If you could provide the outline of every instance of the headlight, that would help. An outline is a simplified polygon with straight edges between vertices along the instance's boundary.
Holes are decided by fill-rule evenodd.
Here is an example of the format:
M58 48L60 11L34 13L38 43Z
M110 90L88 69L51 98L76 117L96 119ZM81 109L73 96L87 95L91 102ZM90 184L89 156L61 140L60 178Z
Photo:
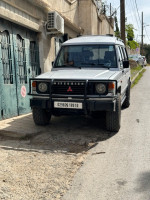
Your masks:
M42 93L46 92L48 88L47 83L44 83L42 82L38 84L38 90Z
M104 94L106 91L106 85L102 83L99 83L95 85L96 92L99 94Z

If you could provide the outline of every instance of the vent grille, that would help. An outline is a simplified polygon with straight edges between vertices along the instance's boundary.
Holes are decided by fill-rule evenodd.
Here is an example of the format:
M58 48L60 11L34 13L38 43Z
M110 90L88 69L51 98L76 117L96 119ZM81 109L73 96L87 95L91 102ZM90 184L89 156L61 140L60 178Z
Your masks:
M55 13L48 13L48 19L47 28L49 29L53 29L55 26Z
M55 11L51 11L53 12L49 12L47 15L47 22L46 26L47 34L64 34L64 19Z

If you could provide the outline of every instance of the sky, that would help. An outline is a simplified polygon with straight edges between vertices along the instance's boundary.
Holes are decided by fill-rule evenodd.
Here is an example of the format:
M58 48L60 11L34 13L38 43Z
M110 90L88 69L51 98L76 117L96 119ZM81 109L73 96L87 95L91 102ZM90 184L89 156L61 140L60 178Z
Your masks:
M134 31L135 37L134 39L138 42L141 42L141 29L142 25L141 24L142 13L143 11L144 31L144 43L149 44L150 44L150 0L125 0L125 11L127 20L127 24L133 24L133 25L135 29ZM117 12L118 23L119 22L120 22L120 0L105 0L106 3L109 4L111 3L112 7L118 9ZM120 27L120 23L119 24Z

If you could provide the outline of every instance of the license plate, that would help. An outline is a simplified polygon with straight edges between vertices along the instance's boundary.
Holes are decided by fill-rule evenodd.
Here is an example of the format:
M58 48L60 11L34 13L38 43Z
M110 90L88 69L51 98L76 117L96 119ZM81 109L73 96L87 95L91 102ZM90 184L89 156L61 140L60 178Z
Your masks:
M62 108L75 109L82 109L83 108L82 103L68 102L56 102L55 100L54 104L54 108Z

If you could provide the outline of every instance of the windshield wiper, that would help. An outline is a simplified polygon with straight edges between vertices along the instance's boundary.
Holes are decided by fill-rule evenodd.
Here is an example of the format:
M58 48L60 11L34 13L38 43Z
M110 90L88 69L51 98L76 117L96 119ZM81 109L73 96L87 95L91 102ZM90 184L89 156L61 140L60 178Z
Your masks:
M89 65L87 66L91 65L94 66L92 65L97 66L104 66L104 67L109 69L111 67L108 66L104 63L80 63L82 64Z
M53 68L64 68L62 67L71 68L77 68L81 69L81 66L68 65L65 64L60 66L56 66Z
M87 65L97 65L94 63L82 63L80 64Z

